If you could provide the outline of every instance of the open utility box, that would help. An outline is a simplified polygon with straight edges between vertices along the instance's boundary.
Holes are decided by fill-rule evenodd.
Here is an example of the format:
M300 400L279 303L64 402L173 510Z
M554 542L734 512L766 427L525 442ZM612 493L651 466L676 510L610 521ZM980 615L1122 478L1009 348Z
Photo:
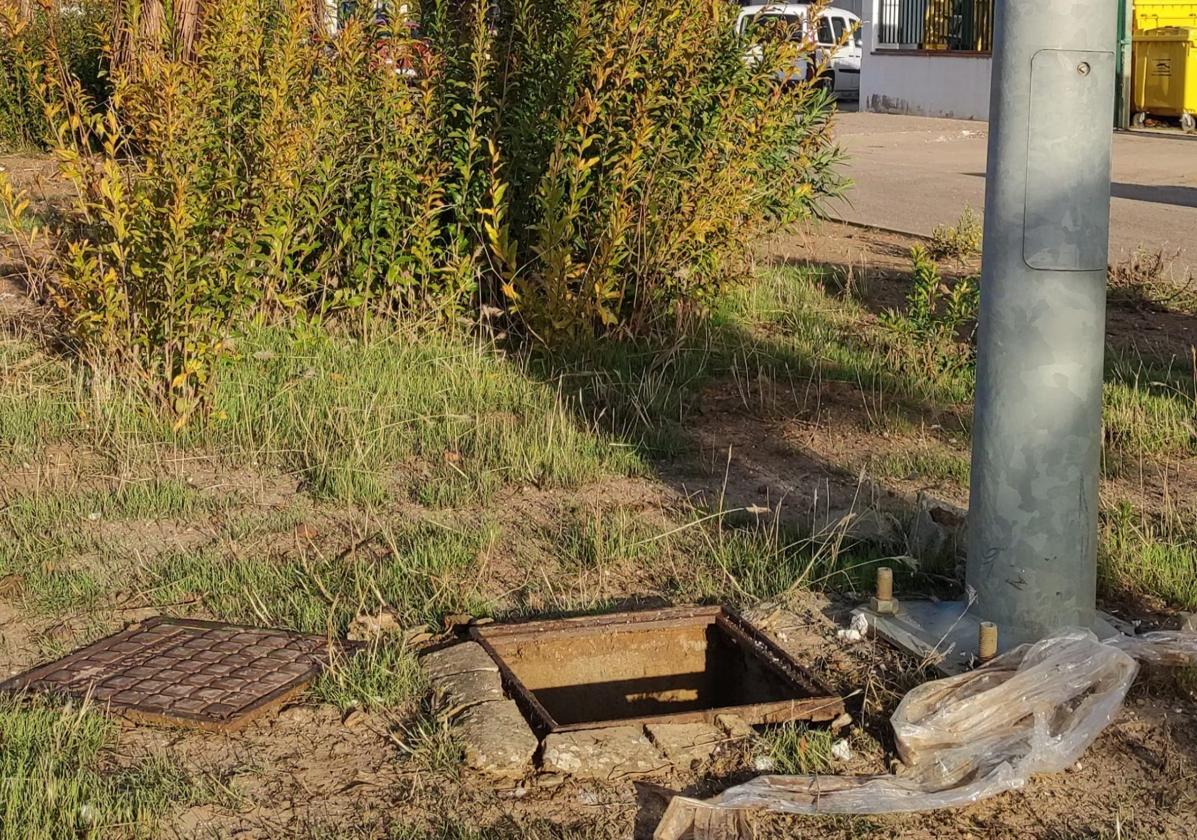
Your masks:
M656 722L713 722L718 714L736 714L753 725L797 720L830 721L844 712L842 701L768 638L732 610L720 607L688 607L682 608L502 625L472 626L471 633L498 665L508 690L541 734Z

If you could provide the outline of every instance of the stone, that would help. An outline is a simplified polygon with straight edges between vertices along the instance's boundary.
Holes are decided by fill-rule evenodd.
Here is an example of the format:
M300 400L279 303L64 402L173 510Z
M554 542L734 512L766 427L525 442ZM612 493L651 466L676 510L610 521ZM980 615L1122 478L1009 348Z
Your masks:
M367 718L367 714L362 709L354 707L349 709L342 717L342 724L347 728L355 728L366 722Z
M907 550L909 554L924 563L950 568L956 559L965 553L967 540L967 510L920 492L918 499L918 510L912 522L907 541Z
M663 724L647 724L645 729L649 739L665 757L677 767L683 769L691 769L708 761L725 738L724 734L714 726L706 723L665 723Z
M480 645L474 642L466 642L426 654L420 660L430 679L434 681L441 678L471 671L489 671L498 672L498 666Z
M310 541L319 536L319 530L314 526L305 522L301 522L295 527L294 532L297 539Z
M1182 612L1178 614L1180 621L1179 630L1183 632L1197 633L1197 613L1189 612Z
M862 510L846 509L828 512L823 518L817 519L812 530L813 539L818 542L829 543L838 541L844 543L864 543L889 546L897 545L900 541L900 530L894 516L870 508Z
M432 634L423 628L414 628L405 632L404 639L404 643L410 647L418 647L430 641L434 638Z
M432 690L435 706L451 715L455 714L480 703L503 700L504 696L501 679L497 671L487 670L477 670L442 676L432 680Z
M743 740L755 736L755 730L748 722L738 715L729 713L716 715L715 724L725 733L728 738L735 740Z
M456 722L455 731L463 747L465 762L468 767L491 776L509 779L523 778L530 771L533 757L538 746L538 741L514 702L508 699L478 704L467 709Z
M542 768L545 772L566 774L582 779L612 781L630 777L643 776L667 768L670 764L658 752L639 727L629 725L588 731L552 733L545 738L542 756Z
M396 616L392 610L384 609L375 614L363 613L355 617L348 628L347 637L350 641L371 641L383 636L396 632L401 629Z

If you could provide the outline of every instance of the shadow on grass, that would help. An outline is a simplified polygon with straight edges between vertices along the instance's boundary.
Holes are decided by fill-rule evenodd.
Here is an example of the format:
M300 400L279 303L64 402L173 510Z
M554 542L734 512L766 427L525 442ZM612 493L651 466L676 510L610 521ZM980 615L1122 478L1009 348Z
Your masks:
M694 506L696 515L718 517L721 533L749 533L774 526L783 532L775 542L798 547L810 557L818 548L806 538L848 510L881 509L902 524L914 516L916 500L823 455L792 433L793 422L822 427L830 436L859 431L862 420L881 429L888 423L914 427L935 423L964 424L959 402L964 384L959 377L913 379L896 363L895 348L873 341L855 320L862 312L843 313L804 270L781 269L763 279L764 290L747 289L730 308L719 311L699 329L668 344L599 342L565 352L533 354L529 374L558 385L581 424L619 447L631 447L653 475ZM905 551L900 528L888 545L869 545L867 539L841 555L842 563L819 564L820 577L859 591L876 559ZM777 587L764 586L765 594L776 594Z

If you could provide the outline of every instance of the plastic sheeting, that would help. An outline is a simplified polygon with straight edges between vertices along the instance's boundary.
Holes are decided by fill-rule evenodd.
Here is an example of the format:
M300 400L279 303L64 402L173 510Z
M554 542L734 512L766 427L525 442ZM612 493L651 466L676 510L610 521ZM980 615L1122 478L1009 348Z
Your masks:
M1033 774L1059 772L1074 764L1116 715L1138 670L1137 660L1164 665L1197 664L1197 633L1160 632L1101 641L1089 631L1069 630L1008 652L975 671L923 684L906 694L891 719L899 755L905 766L900 774L850 777L818 776L762 776L705 801L674 797L655 833L654 840L729 840L749 836L745 815L750 809L799 814L859 814L909 812L963 806L1024 785Z

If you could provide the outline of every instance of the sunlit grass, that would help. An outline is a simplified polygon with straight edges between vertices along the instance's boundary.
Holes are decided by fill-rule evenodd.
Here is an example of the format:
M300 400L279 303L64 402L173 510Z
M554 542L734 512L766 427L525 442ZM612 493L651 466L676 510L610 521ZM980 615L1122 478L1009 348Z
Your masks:
M2 840L58 840L62 838L147 838L153 836L156 822L170 807L190 801L202 792L178 768L164 758L155 758L126 770L114 770L104 753L116 746L119 728L114 722L91 710L58 706L49 701L24 703L11 698L0 701L0 832Z
M968 458L957 453L932 449L923 451L907 451L890 453L870 459L866 468L873 474L882 477L906 479L910 478L937 481L949 481L967 487L970 474L970 464Z
M54 485L38 490L10 494L0 512L0 575L18 575L26 604L37 611L54 614L95 604L112 591L127 584L127 565L121 561L122 546L112 544L100 533L107 523L194 517L217 506L219 502L180 482L166 478L127 482L111 490L82 490Z
M753 752L758 760L765 759L770 773L781 775L807 775L827 772L831 769L833 758L831 750L836 737L830 730L823 728L811 728L799 723L786 723L766 730L753 744Z
M1104 512L1102 520L1101 571L1105 587L1113 592L1158 599L1168 604L1188 610L1197 609L1197 527L1194 523L1197 512L1191 507L1166 509L1162 514L1154 515L1138 511L1125 504Z

